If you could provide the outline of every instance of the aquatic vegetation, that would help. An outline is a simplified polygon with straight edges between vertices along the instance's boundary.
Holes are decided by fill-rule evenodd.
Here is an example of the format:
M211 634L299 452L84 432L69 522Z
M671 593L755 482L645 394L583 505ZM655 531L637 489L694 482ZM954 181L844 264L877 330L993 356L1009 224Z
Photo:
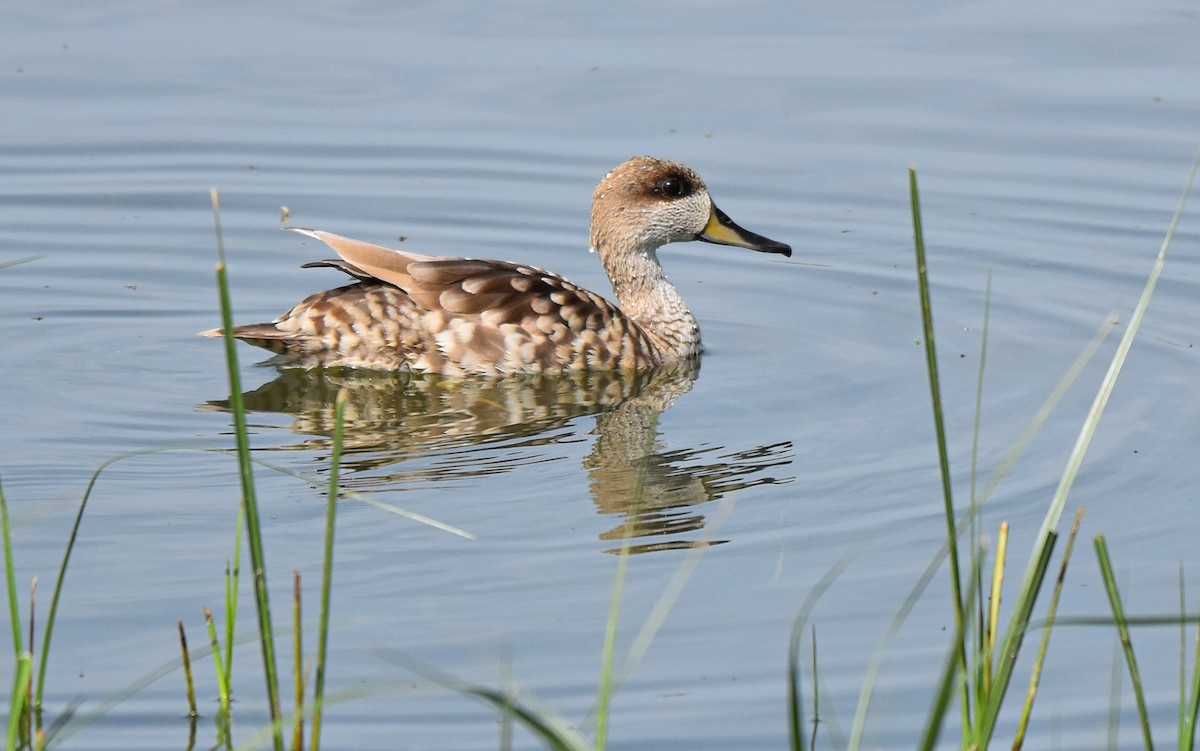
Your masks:
M1025 568L1015 572L1007 563L1008 527L1002 525L989 552L979 528L980 509L1113 327L1107 320L1032 419L1028 430L981 489L977 489L974 448L966 515L957 512L949 461L916 174L909 173L923 333L937 441L946 537L884 636L868 670L850 734L844 739L830 733L829 747L861 748L875 684L890 640L937 573L949 569L953 626L947 638L945 658L918 747L935 748L957 714L961 735L954 744L966 749L988 748L995 742L1002 712L1017 718L1006 746L1021 747L1027 735L1052 634L1067 626L1103 624L1114 629L1132 682L1143 744L1152 749L1153 733L1130 628L1143 624L1178 626L1182 635L1197 623L1181 602L1178 616L1136 617L1126 613L1103 536L1095 537L1094 544L1112 615L1083 620L1057 617L1057 607L1079 527L1080 511L1064 542L1058 529L1069 495L1152 296L1187 196L1185 191L1141 296L1076 439ZM0 485L0 519L13 650L13 676L6 730L6 749L39 749L59 744L157 676L184 668L194 736L195 699L190 660L212 654L220 699L217 746L233 748L231 692L243 530L247 535L269 725L241 740L240 745L319 749L325 706L361 695L399 690L393 686L372 686L331 696L326 689L327 655L337 500L355 495L340 484L347 400L344 392L336 399L332 422L319 612L311 674L303 651L300 582L294 577L292 608L293 708L283 709L276 645L282 633L271 613L253 469L266 463L252 459L233 336L225 335L231 413L241 485L233 552L225 567L224 629L205 608L207 646L189 647L180 622L183 657L82 716L71 706L46 726L41 716L46 674L59 598L85 510L97 479L113 463L145 452L131 452L114 457L95 470L78 506L41 631L36 667L33 617L21 618L8 507ZM577 750L606 747L611 699L646 650L707 548L700 544L689 550L623 659L618 658L617 627L637 514L629 513L617 555L595 709L581 724L569 722L532 692L509 680L500 689L464 681L392 649L383 654L399 668L483 703L498 714L510 737L512 724L520 723L549 748ZM792 749L818 746L820 679L815 635L811 662L812 728L806 718L802 650L814 604L836 581L851 559L849 555L831 567L799 609L788 650L788 726ZM1191 666L1182 665L1177 735L1179 748L1192 748L1200 701L1200 642L1198 638ZM1040 642L1030 661L1028 685L1021 699L1011 690L1025 637L1040 629ZM231 331L230 302L217 213L218 285L224 330ZM991 280L985 298L978 392L982 393ZM645 463L626 487L634 509L642 500ZM1040 621L1034 617L1038 597L1050 586L1050 600ZM1016 593L1004 593L1004 579L1020 578ZM1057 567L1051 564L1061 541L1063 549ZM977 392L975 444L980 430ZM1002 596L1011 602L1002 621ZM1199 156L1186 183L1194 182Z

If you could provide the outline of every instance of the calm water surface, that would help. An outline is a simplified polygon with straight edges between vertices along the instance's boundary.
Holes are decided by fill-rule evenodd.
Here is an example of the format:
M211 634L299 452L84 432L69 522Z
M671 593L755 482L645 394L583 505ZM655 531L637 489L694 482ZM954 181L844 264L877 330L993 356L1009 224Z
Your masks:
M330 690L391 690L331 707L323 735L329 748L480 749L500 746L495 714L412 673L398 654L489 686L510 675L571 721L588 727L622 526L635 528L618 640L627 647L682 564L701 556L656 638L614 699L613 747L634 749L781 748L785 743L785 654L792 621L816 581L847 553L857 557L816 608L825 743L848 730L869 657L943 537L941 506L915 293L905 167L919 166L955 474L965 500L986 271L994 284L979 466L997 467L1046 395L1111 312L1126 322L1149 271L1200 138L1200 17L1182 0L1039 3L867 3L623 3L567 9L557 4L275 3L259 6L108 2L10 10L0 30L0 264L37 254L38 260L0 270L0 311L7 336L0 401L0 473L13 516L19 582L42 578L41 614L76 504L96 466L124 451L159 449L111 465L96 485L64 592L47 685L50 717L78 699L84 715L177 657L176 619L202 642L202 608L221 602L222 571L233 546L238 485L233 461L207 449L231 446L221 346L193 334L217 324L210 186L218 187L238 321L267 321L310 292L342 283L334 272L297 268L325 251L278 229L283 205L291 222L427 252L521 259L608 292L585 236L591 190L606 170L636 152L675 158L700 170L720 206L744 226L796 247L790 261L700 243L670 247L663 260L702 324L708 349L701 370L647 378L449 384L343 374L280 374L240 348L257 456L294 474L257 470L277 619L283 619L291 569L303 572L314 616L333 393L350 388L347 487L472 533L468 540L348 498L339 508ZM1185 215L1154 302L1072 496L1087 509L1083 537L1106 533L1132 612L1165 614L1178 608L1178 565L1196 569L1198 234L1195 209ZM1114 637L1109 629L1063 628L1054 639L1030 746L1091 749L1106 739ZM889 648L867 730L872 745L910 748L925 719L952 621L944 576L937 578ZM1122 329L1120 323L988 505L983 525L1013 524L1012 561L1022 563L1076 432ZM69 748L186 748L182 675L177 670L139 690L66 741ZM1173 739L1177 632L1135 632L1160 743ZM237 738L247 740L266 717L256 647L237 652ZM1081 544L1062 601L1070 615L1107 612L1093 560ZM209 660L197 661L197 684L206 718L216 702ZM1126 689L1120 742L1138 743ZM200 722L197 746L213 744L212 725ZM247 597L241 627L254 630Z

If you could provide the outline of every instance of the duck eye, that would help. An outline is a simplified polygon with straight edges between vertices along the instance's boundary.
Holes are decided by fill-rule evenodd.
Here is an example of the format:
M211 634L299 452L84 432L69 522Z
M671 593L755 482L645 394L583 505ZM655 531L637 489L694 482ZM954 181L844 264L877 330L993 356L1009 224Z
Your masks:
M655 192L662 195L674 198L678 198L686 196L690 191L688 185L683 179L676 175L672 175L658 182L655 187Z

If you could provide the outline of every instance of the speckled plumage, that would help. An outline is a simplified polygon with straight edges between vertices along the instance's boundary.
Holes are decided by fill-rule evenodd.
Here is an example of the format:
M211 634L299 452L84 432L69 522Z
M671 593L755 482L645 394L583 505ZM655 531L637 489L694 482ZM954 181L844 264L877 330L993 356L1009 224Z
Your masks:
M696 356L700 351L699 326L658 262L656 250L666 243L698 239L788 255L789 247L743 230L715 207L699 175L681 164L639 156L617 167L597 186L592 207L591 240L613 285L617 305L549 271L503 261L434 257L390 249L315 230L293 229L325 243L342 258L305 265L338 268L359 280L347 286L316 293L270 323L236 326L235 337L277 353L278 364L305 368L342 366L452 375L621 369L642 369ZM219 328L202 334L220 336Z

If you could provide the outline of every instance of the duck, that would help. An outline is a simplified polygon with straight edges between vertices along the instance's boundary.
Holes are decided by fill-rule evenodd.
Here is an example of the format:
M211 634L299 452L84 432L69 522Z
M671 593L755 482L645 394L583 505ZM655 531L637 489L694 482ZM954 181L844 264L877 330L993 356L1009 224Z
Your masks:
M696 240L791 257L790 246L743 229L715 205L703 180L694 170L677 162L639 155L608 171L594 191L590 223L590 251L596 253L612 286L615 303L556 274L524 263L426 255L397 250L318 230L296 227L284 228L322 242L339 257L304 264L302 268L325 267L341 270L355 280L350 284L311 295L271 322L234 326L235 338L275 353L273 365L297 368L356 368L448 376L504 376L525 373L555 374L601 370L645 370L699 357L702 349L699 325L661 265L657 251L666 244ZM220 328L202 332L201 336L223 336Z

